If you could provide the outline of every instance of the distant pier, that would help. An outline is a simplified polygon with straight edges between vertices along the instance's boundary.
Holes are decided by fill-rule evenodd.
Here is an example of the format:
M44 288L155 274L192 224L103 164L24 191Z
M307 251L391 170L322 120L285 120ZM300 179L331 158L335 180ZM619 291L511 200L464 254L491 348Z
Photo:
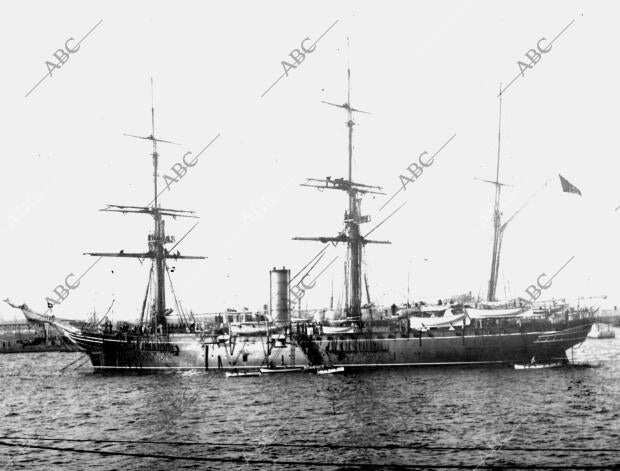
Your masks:
M596 317L597 321L602 322L609 324L613 326L620 327L620 312L614 306L614 309L602 310Z
M34 352L57 351L75 351L68 340L64 338L56 329L48 325L24 322L15 322L11 323L0 323L0 353L19 353Z

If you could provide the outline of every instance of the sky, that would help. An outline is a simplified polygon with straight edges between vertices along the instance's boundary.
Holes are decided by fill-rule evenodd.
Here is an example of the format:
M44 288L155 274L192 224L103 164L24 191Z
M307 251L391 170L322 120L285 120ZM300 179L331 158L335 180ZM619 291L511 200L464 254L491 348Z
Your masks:
M416 1L249 2L58 2L3 3L0 27L5 67L0 91L3 158L0 192L0 235L3 248L0 296L42 312L57 285L83 277L62 303L54 307L55 316L82 319L94 311L103 314L114 300L113 319L136 319L148 277L148 265L134 259L94 259L83 252L144 252L152 222L148 216L99 212L106 204L145 205L152 199L151 144L122 134L150 135L151 77L154 82L156 136L181 144L160 144L160 186L189 151L194 155L212 143L160 199L163 207L195 210L202 219L177 248L185 255L205 255L207 260L172 262L174 289L186 310L212 313L229 307L258 309L269 300L269 269L284 266L296 274L322 247L320 243L293 241L294 236L334 236L342 229L346 194L298 186L307 178L346 177L347 165L346 112L320 102L345 103L347 67L351 69L351 105L370 113L355 115L353 180L383 187L387 196L366 196L361 208L371 219L366 232L405 202L404 207L371 235L373 239L390 240L392 245L367 245L364 266L373 302L387 305L407 299L433 301L460 293L486 296L490 267L494 187L477 179L494 179L498 148L499 86L515 80L502 95L501 155L502 211L506 219L537 193L505 230L497 291L500 298L521 297L543 272L549 277L570 260L541 298L569 298L608 307L620 304L619 277L620 188L617 184L619 88L617 4L612 2ZM339 255L303 299L303 308L327 306L333 280L335 301L342 297L343 250L332 248L320 267ZM429 167L382 209L421 152L434 153L448 141ZM181 218L167 221L166 231L180 239L196 221ZM561 192L558 173L580 189L582 196ZM2 303L0 320L12 320L19 312ZM535 63L525 56L539 44L546 50ZM297 52L317 41L314 49L302 58ZM66 46L76 52L56 52Z

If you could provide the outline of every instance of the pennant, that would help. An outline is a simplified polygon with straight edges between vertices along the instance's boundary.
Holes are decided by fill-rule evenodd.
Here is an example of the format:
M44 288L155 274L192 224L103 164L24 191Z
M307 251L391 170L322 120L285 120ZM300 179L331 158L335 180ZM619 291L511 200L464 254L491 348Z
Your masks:
M560 174L559 176L563 192L574 193L579 195L582 196L582 194L580 190L563 177Z

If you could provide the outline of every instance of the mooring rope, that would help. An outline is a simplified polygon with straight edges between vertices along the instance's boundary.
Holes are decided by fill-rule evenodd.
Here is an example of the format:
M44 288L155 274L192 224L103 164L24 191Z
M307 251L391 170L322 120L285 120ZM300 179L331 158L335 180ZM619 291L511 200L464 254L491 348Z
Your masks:
M175 461L213 462L228 463L263 464L288 466L343 467L360 468L379 467L383 469L464 469L533 469L556 470L588 470L617 469L617 464L607 465L538 465L528 465L510 464L504 465L468 464L459 464L455 465L426 463L422 464L380 463L372 462L351 462L296 460L258 459L243 457L222 457L188 456L168 454L136 453L117 451L90 450L68 447L58 447L42 445L0 442L0 446L78 453L93 454L104 456L124 456L138 458L151 458Z

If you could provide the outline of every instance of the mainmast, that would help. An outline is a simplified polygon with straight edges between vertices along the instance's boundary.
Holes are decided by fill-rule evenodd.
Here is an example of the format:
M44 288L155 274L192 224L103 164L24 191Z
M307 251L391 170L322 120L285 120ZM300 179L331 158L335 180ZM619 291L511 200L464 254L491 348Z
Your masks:
M156 325L165 325L165 261L164 254L165 232L165 225L161 215L157 211L153 214L154 222L153 243L148 245L155 253L154 263L155 267L156 282L155 287L155 313ZM153 206L158 211L158 161L159 155L157 151L157 140L155 137L155 122L153 82L151 77L151 93L152 97L151 116L152 132L151 132L153 167L154 197Z
M165 284L166 259L205 259L201 256L182 256L178 250L173 255L163 246L167 244L176 242L174 236L166 236L164 216L176 218L178 217L197 218L192 211L160 208L158 200L158 163L159 155L157 149L157 142L172 144L177 143L155 138L155 116L153 98L153 82L151 78L152 105L151 110L151 123L152 131L150 136L140 136L125 134L126 136L152 141L153 180L154 196L151 206L143 206L108 205L100 211L140 214L150 214L154 220L154 231L148 235L148 252L142 253L127 253L122 250L117 253L86 253L87 255L113 257L126 257L152 260L155 274L154 279L155 286L154 293L154 308L151 314L151 320L155 329L160 325L165 329L167 312L166 307Z
M348 194L348 209L344 214L345 230L336 237L295 237L294 240L307 240L320 241L324 243L331 242L342 242L347 244L348 258L346 296L346 309L349 316L354 317L361 317L362 283L361 275L362 253L363 246L368 243L391 243L387 241L378 241L368 240L360 234L360 225L370 221L370 217L361 214L361 199L366 193L379 194L384 194L381 187L362 184L353 181L353 126L357 123L353 122L353 113L367 113L352 107L350 97L350 69L347 69L347 102L341 105L327 102L322 102L343 109L347 111L348 145L348 179L327 177L322 179L309 178L300 186L305 186L323 189L334 189L343 191Z

